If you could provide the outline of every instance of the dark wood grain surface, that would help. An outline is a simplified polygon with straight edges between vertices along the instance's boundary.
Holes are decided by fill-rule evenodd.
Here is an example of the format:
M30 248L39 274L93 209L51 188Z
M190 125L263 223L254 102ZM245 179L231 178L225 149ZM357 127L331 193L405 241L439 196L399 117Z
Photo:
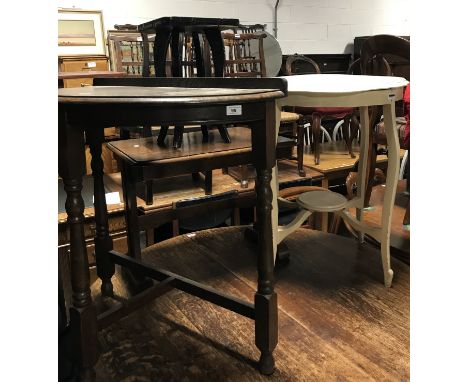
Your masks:
M385 288L378 250L369 245L359 246L354 240L310 230L300 229L286 239L291 255L291 262L287 267L275 270L279 309L279 342L275 351L277 371L270 377L261 376L254 366L259 352L253 341L254 324L248 319L178 291L170 292L139 311L101 331L99 337L101 356L96 368L98 381L349 381L409 381L409 266L393 259L395 276L392 288ZM214 286L243 299L251 300L257 284L256 261L255 253L243 240L242 228L230 228L203 232L191 237L185 235L159 244L151 250L143 252L143 260L153 265L160 266ZM117 295L126 296L129 292L116 274L114 284ZM97 294L98 282L92 285L97 304L102 307L107 301Z
M58 72L58 79L61 80L73 79L82 78L115 77L122 77L127 75L127 72L110 71L94 70L96 71L89 70L85 71L63 72Z
M164 103L183 103L190 102L194 103L221 102L226 102L257 101L263 99L272 99L282 97L283 93L280 91L272 89L238 89L216 88L194 88L160 87L120 86L88 86L83 88L63 88L58 90L59 103L74 102L79 101L85 103L93 103L105 101L107 103L136 102L141 98L141 102Z
M231 143L225 143L219 134L212 133L208 135L208 141L203 143L203 136L198 132L184 133L183 144L179 149L174 149L168 144L164 147L159 146L156 137L142 138L136 139L115 141L108 144L113 152L119 156L123 155L130 158L133 162L145 162L167 160L175 160L178 158L185 158L193 156L208 155L224 152L251 152L251 133L249 128L245 127L231 127L229 131L231 138ZM292 146L295 143L290 139L278 137L278 145L288 145Z

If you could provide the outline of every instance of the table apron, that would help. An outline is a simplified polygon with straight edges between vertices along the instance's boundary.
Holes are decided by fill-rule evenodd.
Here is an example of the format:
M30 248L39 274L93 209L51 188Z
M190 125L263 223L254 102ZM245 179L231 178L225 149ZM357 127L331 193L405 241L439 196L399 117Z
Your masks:
M159 125L177 125L200 124L214 125L219 124L236 124L263 120L265 117L265 102L255 102L251 103L241 103L219 104L207 106L194 104L184 106L183 111L178 105L119 104L105 105L72 105L58 104L66 110L68 123L74 125L107 127L126 126ZM228 115L228 106L237 105L240 115Z
M279 99L278 102L283 106L321 107L352 107L369 106L390 104L391 102L401 100L403 96L403 88L394 88L390 89L387 89L363 92L338 94L334 93L319 93L297 92L289 91L287 98Z

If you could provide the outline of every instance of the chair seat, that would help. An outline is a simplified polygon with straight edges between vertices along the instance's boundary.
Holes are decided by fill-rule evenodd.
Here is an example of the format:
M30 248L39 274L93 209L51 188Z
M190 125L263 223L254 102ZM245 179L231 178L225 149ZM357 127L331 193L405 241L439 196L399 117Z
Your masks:
M409 133L406 121L403 116L396 119L396 125L397 125L399 141L401 148L406 149L408 148L408 146L406 137ZM384 121L380 121L376 126L373 136L373 142L378 144L387 145L386 130Z
M328 190L323 191L321 190L316 190L303 193L296 200L297 204L301 207L305 209L310 211L325 212L331 212L340 210L344 209L347 202L347 198L342 195Z
M320 114L322 116L328 116L338 118L342 118L349 114L354 113L352 112L356 109L352 107L296 107L295 110L299 113L304 115L308 115L316 113Z

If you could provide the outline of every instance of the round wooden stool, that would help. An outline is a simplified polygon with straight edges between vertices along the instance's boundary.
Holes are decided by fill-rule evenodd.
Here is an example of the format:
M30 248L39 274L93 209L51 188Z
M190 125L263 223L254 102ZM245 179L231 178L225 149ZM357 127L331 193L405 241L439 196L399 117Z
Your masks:
M330 191L314 190L316 191L310 191L302 194L296 199L296 203L301 207L305 209L310 211L325 212L332 212L340 210L345 208L347 201L346 197L340 194Z

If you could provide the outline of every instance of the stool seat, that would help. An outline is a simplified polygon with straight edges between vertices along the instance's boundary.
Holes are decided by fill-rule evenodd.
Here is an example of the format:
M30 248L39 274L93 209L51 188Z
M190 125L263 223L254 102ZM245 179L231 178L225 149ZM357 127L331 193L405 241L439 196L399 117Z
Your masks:
M325 191L319 190L302 193L296 200L297 204L304 209L311 211L326 212L332 212L340 210L345 208L347 201L346 197L342 195L332 191L326 190Z

